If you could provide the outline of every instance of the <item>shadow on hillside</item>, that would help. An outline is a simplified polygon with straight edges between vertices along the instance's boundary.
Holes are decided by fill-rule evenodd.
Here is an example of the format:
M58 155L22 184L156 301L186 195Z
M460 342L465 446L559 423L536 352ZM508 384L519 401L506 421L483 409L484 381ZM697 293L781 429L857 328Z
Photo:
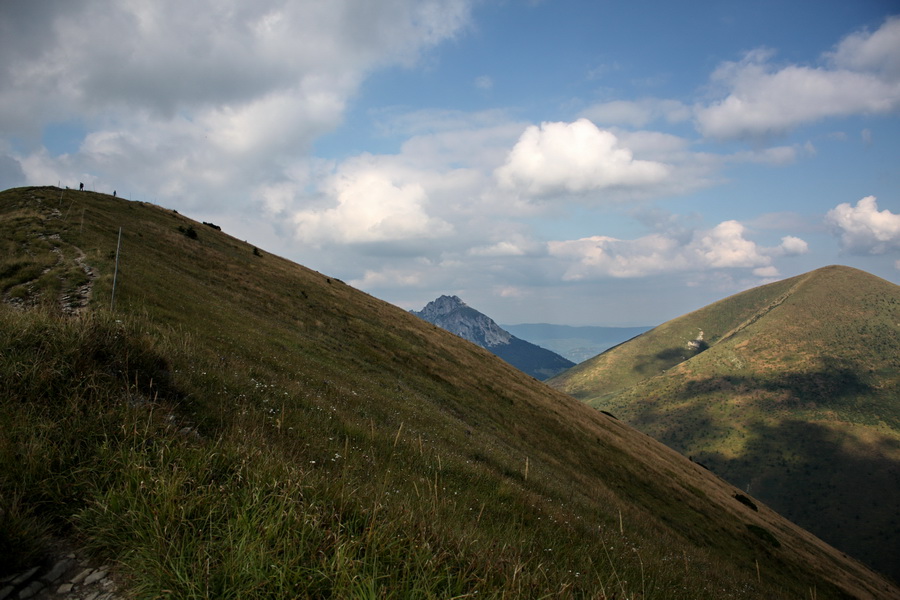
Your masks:
M832 545L900 582L900 445L900 440L868 430L863 438L855 435L846 424L836 422L834 428L824 423L795 420L774 421L789 410L820 411L823 419L834 418L830 411L840 407L839 414L876 423L896 418L891 403L861 406L860 397L877 392L859 375L866 371L826 359L819 370L807 373L784 373L767 376L724 376L670 382L669 387L655 386L645 400L634 399L629 422L674 449L686 455ZM772 417L773 421L751 423L745 431L732 429L728 417L735 401L744 402L762 418Z
M778 398L775 403L789 407L795 405L811 406L812 404L827 406L842 398L853 397L873 391L872 386L862 379L859 374L862 369L842 364L832 359L827 359L819 370L811 372L795 372L779 373L769 376L761 375L757 376L727 375L684 381L674 397L680 400L685 400L712 393L723 392L751 394L755 391L765 392L767 396Z
M636 409L628 422L635 427L646 432L665 444L681 453L690 454L690 449L714 446L730 434L731 428L713 416L710 403L703 401L687 403L673 403L656 400L648 403L640 402L635 404Z
M660 351L654 354L642 355L637 357L635 362L634 371L644 376L652 376L667 370L705 350L706 347L697 349L679 346Z
M849 433L818 424L801 421L785 421L773 426L759 423L751 427L751 434L740 457L730 459L718 453L701 454L696 458L716 473L830 544L868 564L896 581L900 581L900 491L900 440L877 435L862 440Z

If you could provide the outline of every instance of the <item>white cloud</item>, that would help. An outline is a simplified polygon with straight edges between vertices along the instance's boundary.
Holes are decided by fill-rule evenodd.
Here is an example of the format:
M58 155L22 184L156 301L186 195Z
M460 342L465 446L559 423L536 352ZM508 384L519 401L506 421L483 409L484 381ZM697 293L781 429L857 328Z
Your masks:
M20 27L40 31L40 44L18 48L25 35L15 35L6 43L1 42L0 72L5 73L9 88L34 96L51 91L47 103L28 107L36 117L53 119L77 111L101 112L124 104L132 109L141 107L165 116L202 106L237 106L288 90L311 97L321 93L343 97L354 90L365 70L387 62L412 62L420 50L454 36L468 22L469 2L462 0L397 0L375 3L359 0L316 1L260 0L250 3L235 2L162 0L150 3L73 0L50 7L23 7L21 3L2 3L0 20L9 23L4 33L14 34ZM5 96L0 96L0 103L6 108Z
M767 264L768 259L761 255L756 244L744 237L745 227L737 221L732 220L721 223L711 230L702 234L687 247L689 251L696 254L700 259L699 263L715 268L750 267Z
M808 253L809 249L807 242L795 236L786 236L782 238L782 244L776 249L777 255L790 256L800 255Z
M213 1L106 2L71 0L64 2L0 2L0 116L0 132L18 137L21 154L17 157L32 184L89 179L147 195L177 197L180 206L193 202L237 204L293 176L289 172L307 159L314 140L341 124L347 102L370 72L385 65L414 63L426 50L464 30L469 20L470 0L394 0L374 3L366 0L261 0L250 3ZM80 148L60 157L41 151L41 139L52 138L58 124L72 124L88 132Z
M669 176L670 166L658 162L634 159L632 151L619 145L619 140L612 132L599 129L587 119L580 119L572 123L546 122L539 127L529 125L509 154L505 164L494 172L500 188L533 197L538 197L556 194L579 194L612 188L639 189L657 185Z
M761 277L770 277L778 273L772 263L773 257L804 253L807 244L798 238L789 236L783 239L782 245L776 248L764 248L746 237L747 229L738 221L725 221L708 230L694 231L691 235L658 233L631 240L623 240L605 236L595 236L574 240L548 242L549 254L565 262L563 279L578 280L608 277L641 277L679 271L703 271L719 269L750 268Z
M790 65L777 67L771 63L772 52L760 50L750 52L739 62L728 62L719 67L713 75L713 81L726 90L727 96L708 105L694 108L698 131L709 137L726 139L765 136L784 133L799 125L830 117L838 117L857 114L881 114L897 110L900 103L900 19L888 19L876 32L859 32L845 38L834 52L825 55L829 65L817 67Z
M322 186L330 201L330 206L319 209L297 210L292 217L297 237L303 241L316 244L325 242L348 243L394 242L408 240L438 239L453 232L452 224L427 214L429 198L422 184L404 177L402 170L395 168L387 161L364 155L345 164Z
M873 196L868 196L859 200L855 206L844 202L828 212L825 219L827 224L831 226L833 233L839 236L842 248L852 253L865 254L881 254L894 250L900 249L900 214L895 214L886 209L878 211L877 199Z
M870 32L866 30L853 33L845 37L838 45L835 51L826 55L838 68L879 73L888 79L896 81L900 78L900 17L890 17L876 32Z
M562 241L552 241L548 243L548 250L551 256L561 259L569 265L563 273L563 280L572 281L608 276L617 277L636 277L663 272L667 270L684 270L687 266L684 258L678 251L678 241L657 233L634 240L621 240L606 236L593 236L576 240Z
M778 277L780 274L778 270L775 266L767 266L763 267L757 268L753 270L753 275L757 277L764 278L769 278Z

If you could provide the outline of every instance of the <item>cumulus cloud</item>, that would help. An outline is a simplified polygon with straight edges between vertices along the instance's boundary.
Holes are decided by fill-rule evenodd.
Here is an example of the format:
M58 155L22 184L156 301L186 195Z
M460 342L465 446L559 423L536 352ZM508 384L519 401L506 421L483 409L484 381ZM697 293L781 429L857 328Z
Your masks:
M808 253L809 249L807 242L795 236L786 236L782 238L782 243L777 247L776 251L778 255L787 256L794 256Z
M752 267L767 263L768 259L761 255L756 244L744 237L745 227L739 222L731 220L721 223L711 230L700 235L688 246L688 250L699 258L699 263L715 268L746 267Z
M859 254L883 254L890 251L900 249L900 214L895 214L886 209L879 212L876 197L868 196L859 200L855 206L844 202L828 212L825 219L834 234L839 237L842 248L849 252Z
M804 240L789 236L783 239L781 245L775 248L764 248L746 237L747 228L739 222L731 220L720 223L711 229L694 231L689 236L663 233L657 233L630 240L623 240L605 236L593 236L576 240L548 242L548 253L567 264L563 278L568 281L608 277L630 278L681 271L744 268L754 269L757 275L767 277L777 275L777 270L772 263L774 257L803 253L807 250Z
M469 20L470 0L395 0L375 3L364 0L261 0L252 3L166 0L151 3L68 0L64 2L0 2L0 130L19 139L24 153L19 157L29 181L36 183L88 177L163 196L170 192L161 181L180 181L172 186L190 197L238 202L288 177L284 171L307 159L314 140L341 124L347 101L370 71L389 64L412 64L427 49L462 32ZM61 156L42 153L40 140L53 137L56 125L71 123L89 132L78 150ZM34 179L55 171L53 178Z
M613 188L639 189L658 184L670 174L670 167L659 162L635 159L631 150L620 146L619 141L612 132L599 129L588 119L580 119L572 123L546 122L539 126L529 126L509 154L504 165L494 172L500 188L535 197L557 194L579 194Z
M297 237L309 243L335 242L343 243L401 242L407 240L440 238L453 232L452 225L427 213L429 198L422 184L404 179L401 174L371 157L362 157L345 164L323 187L332 204L322 209L297 210L292 217Z
M453 36L468 21L468 2L461 0L402 0L374 3L359 0L313 1L261 0L251 3L165 0L149 3L73 0L66 2L2 3L0 22L4 23L0 73L7 75L5 89L35 97L46 91L47 104L30 105L36 119L58 118L70 111L101 111L124 104L167 115L186 108L201 106L240 106L275 93L292 92L309 100L319 94L344 96L355 88L363 71L382 63L413 60L420 49ZM4 105L9 98L5 93L0 98Z
M713 83L726 90L725 98L695 108L695 117L698 130L708 137L728 139L782 134L799 125L826 118L860 114L881 114L897 110L900 103L900 18L890 18L875 32L857 32L844 39L834 51L824 56L825 65L816 67L793 65L777 66L772 63L773 54L765 49L749 52L741 61L724 63L713 75Z
M887 19L881 27L873 33L866 30L855 32L845 37L838 45L834 51L826 55L836 67L858 71L865 71L882 74L889 80L895 81L900 80L900 17L893 16Z

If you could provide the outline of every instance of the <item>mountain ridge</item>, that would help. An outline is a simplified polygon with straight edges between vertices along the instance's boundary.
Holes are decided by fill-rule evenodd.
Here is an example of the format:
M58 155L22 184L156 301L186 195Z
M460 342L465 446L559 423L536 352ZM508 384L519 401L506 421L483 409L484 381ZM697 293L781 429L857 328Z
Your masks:
M900 408L896 402L900 381L900 286L850 267L830 266L738 294L666 323L547 382L596 407L611 412L754 494L818 535L896 578L900 577L900 522L890 507L900 503ZM704 347L691 347L698 331L703 332Z

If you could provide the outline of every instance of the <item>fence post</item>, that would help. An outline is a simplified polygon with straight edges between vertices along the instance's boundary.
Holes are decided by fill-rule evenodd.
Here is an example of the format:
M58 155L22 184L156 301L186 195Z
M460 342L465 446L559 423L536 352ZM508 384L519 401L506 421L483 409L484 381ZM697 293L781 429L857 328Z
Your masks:
M117 279L117 275L119 262L119 253L121 241L122 228L120 227L119 229L117 246L115 262L114 277L112 288L111 307L111 311L115 310L114 309L115 301L115 295Z

